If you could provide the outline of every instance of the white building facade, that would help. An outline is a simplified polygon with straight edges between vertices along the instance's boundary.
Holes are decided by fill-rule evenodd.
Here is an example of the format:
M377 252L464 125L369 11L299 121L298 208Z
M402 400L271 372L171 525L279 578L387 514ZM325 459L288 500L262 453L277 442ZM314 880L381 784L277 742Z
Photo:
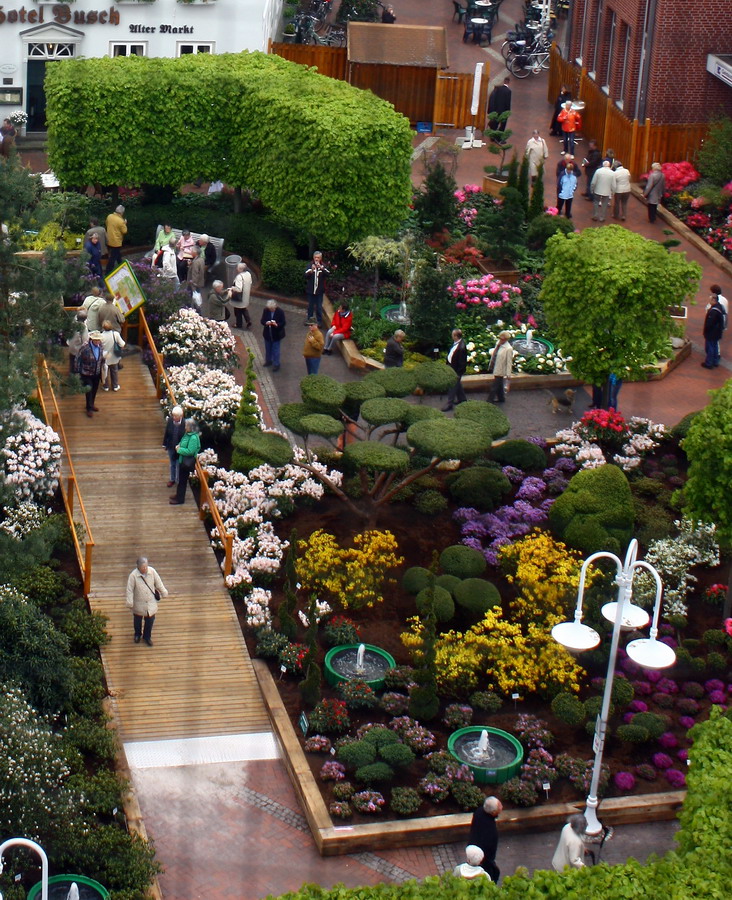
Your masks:
M73 58L135 55L173 58L196 53L230 53L245 50L267 50L269 40L275 38L283 0L118 0L114 4L99 0L77 0L65 3L32 0L16 3L0 5L0 120L16 109L23 109L28 115L27 132L45 130L45 97L43 85L47 65L53 61Z

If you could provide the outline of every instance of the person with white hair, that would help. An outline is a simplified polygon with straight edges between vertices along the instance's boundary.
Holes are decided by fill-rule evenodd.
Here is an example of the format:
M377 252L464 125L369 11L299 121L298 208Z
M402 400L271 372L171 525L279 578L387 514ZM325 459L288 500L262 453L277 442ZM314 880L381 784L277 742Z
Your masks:
M498 845L498 833L496 821L503 809L501 801L494 796L487 796L480 807L474 811L471 823L469 838L470 844L478 847L482 850L484 855L482 865L491 880L498 882L500 875L500 871L495 861Z
M212 289L209 294L208 299L208 317L214 320L222 322L231 315L226 307L231 295L231 290L225 290L222 280L215 280L212 284Z
M177 483L179 470L178 454L176 449L182 438L185 432L184 410L179 406L174 406L171 411L171 415L167 418L162 446L165 448L168 454L170 463L168 487L172 487Z
M87 318L88 314L86 309L81 307L76 311L75 322L75 330L66 342L69 350L69 369L70 373L74 373L76 369L76 357L81 348L88 341L88 335Z
M559 841L552 860L552 865L556 872L561 872L568 866L574 868L582 868L585 864L583 860L585 847L582 836L586 831L587 823L584 814L575 814L569 817L561 832Z
M127 222L124 217L125 207L119 204L114 211L107 216L105 226L106 230L108 254L108 261L105 275L109 275L111 271L122 263L121 249L124 238L127 232Z
M168 596L168 592L156 570L148 564L148 559L141 555L137 560L135 568L128 577L126 592L126 606L133 611L134 633L134 641L137 645L142 639L151 648L153 644L151 637L159 600Z
M467 846L465 852L466 862L456 866L453 872L454 876L470 879L478 877L484 877L491 880L487 872L482 868L481 864L484 858L483 850L479 847L471 844Z
M274 373L280 369L281 355L280 346L286 332L286 318L284 313L278 306L274 299L269 299L266 303L260 322L263 327L263 335L265 347L265 367L272 367Z
M493 383L489 395L489 402L505 403L506 381L512 375L513 353L513 348L510 341L510 331L501 331L498 336L498 341L492 353L491 361L489 365L489 374L493 375Z
M230 304L234 311L235 317L235 327L239 329L243 329L243 320L245 320L247 329L252 328L252 323L249 311L250 296L252 284L252 276L248 268L246 263L242 262L237 265L237 272L230 293Z
M651 171L648 177L643 193L648 205L648 219L650 223L654 223L656 219L658 204L662 201L665 190L665 178L661 163L655 161L651 167Z
M187 484L191 473L195 470L197 457L201 449L201 445L198 425L191 417L185 420L185 430L183 436L176 448L178 455L178 481L176 493L170 496L169 505L183 505L185 501Z
M196 243L200 250L200 252L204 259L205 267L208 273L216 264L217 256L215 247L211 244L209 234L201 234Z

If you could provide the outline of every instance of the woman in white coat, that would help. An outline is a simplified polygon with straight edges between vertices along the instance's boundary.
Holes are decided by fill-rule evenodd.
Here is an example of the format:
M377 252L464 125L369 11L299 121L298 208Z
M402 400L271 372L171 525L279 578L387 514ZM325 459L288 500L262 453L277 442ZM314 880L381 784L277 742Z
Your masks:
M111 322L107 321L103 325L102 340L103 355L105 366L103 370L103 391L109 391L110 385L115 393L120 390L118 379L118 370L122 355L122 350L126 344L119 333L113 330Z
M138 557L135 569L129 574L126 592L126 606L132 610L134 623L134 642L139 644L142 639L148 646L153 647L151 635L157 611L159 599L169 596L168 592L156 570L149 565L146 557Z
M230 301L230 305L233 309L235 314L235 328L243 329L242 318L246 321L248 330L252 327L252 323L249 312L250 295L252 283L252 276L246 264L242 262L237 265L237 273L231 290Z
M510 342L510 332L504 331L499 334L497 343L493 351L489 371L494 377L492 388L489 395L489 402L505 403L506 381L512 375L513 348Z
M560 835L560 839L552 860L552 865L556 872L561 872L566 867L581 868L585 865L583 860L585 847L582 836L586 831L587 823L585 816L580 813L570 816Z
M532 134L526 145L525 152L529 165L529 173L532 185L537 178L539 168L549 156L549 152L546 142L540 135L539 131L535 129Z

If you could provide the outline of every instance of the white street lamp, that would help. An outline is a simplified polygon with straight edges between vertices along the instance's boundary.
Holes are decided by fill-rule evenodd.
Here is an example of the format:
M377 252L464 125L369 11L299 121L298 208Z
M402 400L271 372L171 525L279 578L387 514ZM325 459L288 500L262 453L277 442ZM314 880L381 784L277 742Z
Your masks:
M624 563L614 554L607 552L594 553L584 561L581 570L574 621L557 624L552 630L552 636L570 651L578 652L591 649L600 643L600 635L593 629L581 623L586 576L589 566L599 558L611 559L617 567L618 600L602 607L603 616L613 624L609 661L600 715L597 720L593 744L595 756L590 789L586 802L587 834L599 834L603 827L597 817L598 799L597 795L620 636L620 631L645 627L649 621L648 612L631 603L633 578L637 569L644 569L652 575L656 583L656 595L649 638L633 640L625 648L629 657L644 668L655 669L667 668L675 663L676 655L668 645L657 640L662 590L661 579L656 569L646 562L637 560L638 542L633 538L628 547Z
M42 868L42 883L41 900L48 900L49 869L48 862L48 858L42 847L37 843L29 839L23 838L11 838L0 844L0 874L3 870L3 855L6 850L13 846L22 846L36 851L41 858Z

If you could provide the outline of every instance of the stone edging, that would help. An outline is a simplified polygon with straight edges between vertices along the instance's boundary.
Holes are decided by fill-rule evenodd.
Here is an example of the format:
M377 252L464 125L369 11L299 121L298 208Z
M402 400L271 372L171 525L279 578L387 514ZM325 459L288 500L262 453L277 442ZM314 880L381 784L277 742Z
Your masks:
M728 261L725 257L704 241L701 237L660 203L657 208L657 215L677 232L679 236L688 241L712 263L729 277L732 278L732 262ZM642 190L639 186L634 184L631 188L633 195L642 202L644 202Z
M252 662L272 726L282 750L284 762L295 791L311 830L314 841L321 856L333 856L373 850L404 847L436 845L467 839L471 818L470 812L412 819L377 822L373 824L334 826L284 705L266 663L255 658ZM608 800L601 801L602 820L614 825L675 819L686 794L684 790ZM529 830L555 830L565 823L567 816L582 809L584 802L544 805L530 809L506 810L501 817L501 832L517 833Z

